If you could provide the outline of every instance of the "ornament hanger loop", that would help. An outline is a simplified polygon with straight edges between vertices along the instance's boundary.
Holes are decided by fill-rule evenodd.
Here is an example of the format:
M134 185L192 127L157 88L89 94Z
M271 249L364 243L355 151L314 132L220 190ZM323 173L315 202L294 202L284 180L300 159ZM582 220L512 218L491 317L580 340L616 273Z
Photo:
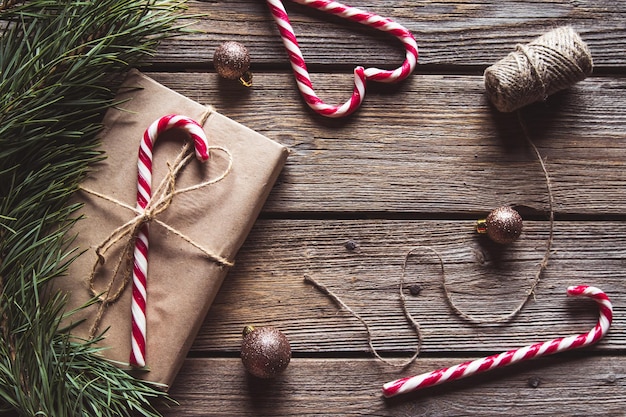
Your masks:
M415 39L409 30L397 23L387 18L333 1L325 0L291 0L297 3L304 5L360 23L391 34L402 42L406 51L406 58L401 66L393 70L386 70L375 68L356 67L354 71L355 84L351 98L341 105L334 106L324 103L315 93L306 64L287 14L281 0L266 0L279 30L284 45L289 55L291 64L299 90L308 105L315 111L324 116L335 118L346 116L355 111L363 101L365 94L365 84L366 80L389 83L401 81L409 76L416 67L418 56L418 49Z

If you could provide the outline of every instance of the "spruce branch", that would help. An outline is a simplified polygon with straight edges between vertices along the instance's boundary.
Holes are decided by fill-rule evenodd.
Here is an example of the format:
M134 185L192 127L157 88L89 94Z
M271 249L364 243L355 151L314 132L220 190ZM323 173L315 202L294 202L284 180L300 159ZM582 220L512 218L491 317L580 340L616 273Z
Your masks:
M65 304L64 295L52 292L49 285L55 278L66 273L69 265L78 255L71 247L70 231L79 206L68 202L90 165L103 157L97 150L97 136L104 111L113 104L115 87L122 72L152 53L162 39L178 34L185 27L180 24L185 1L165 0L1 0L0 5L0 413L15 416L159 416L152 404L152 400L170 400L158 387L134 378L102 357L96 340L76 341L61 326Z

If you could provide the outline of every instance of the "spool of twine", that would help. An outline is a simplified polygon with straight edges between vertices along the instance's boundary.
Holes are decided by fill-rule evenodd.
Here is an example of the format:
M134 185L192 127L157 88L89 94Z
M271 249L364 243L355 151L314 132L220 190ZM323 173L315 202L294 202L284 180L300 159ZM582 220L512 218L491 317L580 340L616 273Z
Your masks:
M485 70L484 75L486 92L491 101L500 112L511 112L529 104L547 99L551 94L567 88L584 79L591 74L593 67L591 54L588 47L571 27L565 26L553 30L539 37L525 45L518 44L515 51Z

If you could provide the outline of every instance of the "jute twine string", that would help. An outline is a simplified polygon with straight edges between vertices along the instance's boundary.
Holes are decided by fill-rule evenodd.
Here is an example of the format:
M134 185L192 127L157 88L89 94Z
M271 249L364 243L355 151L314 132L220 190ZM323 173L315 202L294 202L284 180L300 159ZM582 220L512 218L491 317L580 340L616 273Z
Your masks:
M149 222L155 222L197 249L210 260L221 266L233 267L233 262L203 247L184 234L158 219L157 216L169 208L175 196L197 190L218 183L228 176L232 169L233 159L231 153L226 148L219 146L211 146L207 149L223 152L228 157L228 165L224 172L215 178L192 186L180 189L175 188L177 176L190 160L194 157L191 151L192 145L186 141L173 163L167 163L168 173L159 184L153 193L152 198L144 210L140 210L114 198L84 187L79 188L83 191L135 213L134 217L111 232L109 236L95 248L97 259L93 266L88 281L90 294L99 302L99 307L90 330L90 338L95 337L107 307L119 300L131 280L131 273L134 242L138 232L142 225ZM126 240L124 248L113 269L111 278L103 291L98 291L95 287L95 276L99 266L105 263L105 255L109 249L124 239ZM123 265L126 265L121 283L114 291L114 285Z
M523 299L516 307L508 313L499 316L487 318L479 318L465 312L454 302L443 271L443 263L442 266L442 284L446 300L451 309L462 318L475 324L486 324L508 322L517 316L531 299L535 296L536 289L540 281L542 276L548 265L554 239L554 198L552 187L551 179L544 160L541 154L531 138L520 109L516 113L524 138L533 151L540 165L544 177L548 200L549 232L543 257ZM441 257L438 253L437 255L441 262Z
M428 246L421 246L415 247L406 252L402 268L399 289L399 296L402 309L407 320L415 331L417 338L417 343L414 354L405 361L399 364L388 360L381 356L373 344L373 332L365 319L351 308L337 295L326 286L308 275L304 276L304 281L314 286L318 291L327 296L336 303L339 307L344 309L361 322L366 331L369 349L375 358L389 365L395 366L406 367L415 361L420 353L422 341L422 333L419 323L411 314L408 309L405 293L406 270L409 259L422 249L432 252L437 258L441 272L441 282L446 302L455 314L468 321L478 325L493 324L508 322L515 318L535 295L536 289L548 265L554 239L554 198L552 190L551 179L545 163L541 154L531 138L520 110L517 115L525 139L533 151L541 167L545 182L548 199L549 227L549 232L543 257L522 301L510 312L499 316L493 317L480 318L466 312L456 304L452 296L445 272L445 264L442 256L435 248Z
M550 95L568 87L583 79L592 72L593 65L589 49L576 32L570 27L560 27L542 36L527 45L518 45L515 52L485 70L485 85L489 98L501 112L512 112L528 104L545 99ZM543 158L531 138L520 110L517 114L524 138L532 149L541 167L545 181L548 198L549 212L549 233L544 254L523 300L510 312L496 317L478 318L462 310L454 301L446 277L444 259L437 250L429 246L416 247L407 252L404 259L399 289L401 306L407 319L416 332L418 341L414 355L399 366L405 367L415 361L421 349L422 335L419 323L414 319L408 310L404 293L406 269L409 258L422 248L431 251L437 258L440 266L443 291L447 304L460 317L475 324L489 324L507 322L516 317L535 294L538 285L548 265L554 238L554 199L550 176ZM369 349L376 358L388 364L397 365L380 356L372 342L372 330L365 320L327 287L309 276L305 276L305 282L312 284L316 289L330 298L340 307L346 310L361 322L366 330Z
M419 323L411 314L408 309L406 299L404 292L407 265L410 257L421 248L413 248L406 253L403 262L399 287L399 296L402 309L405 317L415 332L416 333L417 341L413 355L405 361L400 363L391 362L380 355L373 344L373 332L365 319L351 308L337 295L326 286L308 275L305 275L304 280L315 287L318 291L327 296L332 300L340 307L344 309L361 322L366 331L368 345L369 349L375 358L386 364L403 368L413 363L419 355L421 349L422 339L421 329ZM443 261L441 261L442 274L443 272ZM425 247L431 251L432 248ZM437 252L434 253L439 256Z
M545 100L548 96L558 91L565 89L582 80L592 73L593 65L590 50L577 33L570 26L564 26L553 30L539 37L526 45L518 44L515 51L485 70L484 74L486 91L489 98L498 110L504 112L511 112L532 103Z
M452 296L445 272L445 265L442 255L435 249L429 246L421 246L413 248L406 253L403 264L399 288L400 303L405 316L417 334L417 344L414 354L406 361L399 364L390 361L382 357L372 343L373 335L372 331L366 320L346 304L342 299L323 284L308 275L304 277L305 282L311 284L319 291L330 298L340 307L347 311L362 323L366 330L368 346L375 358L389 365L405 367L414 362L419 355L422 342L422 335L420 326L408 310L404 290L407 264L410 257L416 254L418 250L427 250L432 252L437 258L440 266L443 292L447 303L452 310L462 318L475 324L490 324L508 322L515 318L535 295L537 287L548 265L554 239L554 198L550 176L543 158L541 154L531 138L521 112L517 110L517 116L524 138L533 151L540 165L544 177L548 199L549 232L543 257L532 280L524 298L515 308L508 313L494 317L480 318L466 312L457 305Z

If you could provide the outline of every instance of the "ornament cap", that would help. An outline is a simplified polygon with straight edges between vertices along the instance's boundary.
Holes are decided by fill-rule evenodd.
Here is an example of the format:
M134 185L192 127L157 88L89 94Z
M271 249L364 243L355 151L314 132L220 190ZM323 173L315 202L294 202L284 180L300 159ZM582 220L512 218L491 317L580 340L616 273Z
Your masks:
M487 232L487 224L486 219L479 219L476 223L476 229L477 233L482 234L486 234Z
M251 325L246 325L243 330L242 334L244 337L246 336L255 330L255 327Z
M239 76L239 81L243 86L248 87L252 87L253 83L253 75L250 71L246 71L240 78Z

